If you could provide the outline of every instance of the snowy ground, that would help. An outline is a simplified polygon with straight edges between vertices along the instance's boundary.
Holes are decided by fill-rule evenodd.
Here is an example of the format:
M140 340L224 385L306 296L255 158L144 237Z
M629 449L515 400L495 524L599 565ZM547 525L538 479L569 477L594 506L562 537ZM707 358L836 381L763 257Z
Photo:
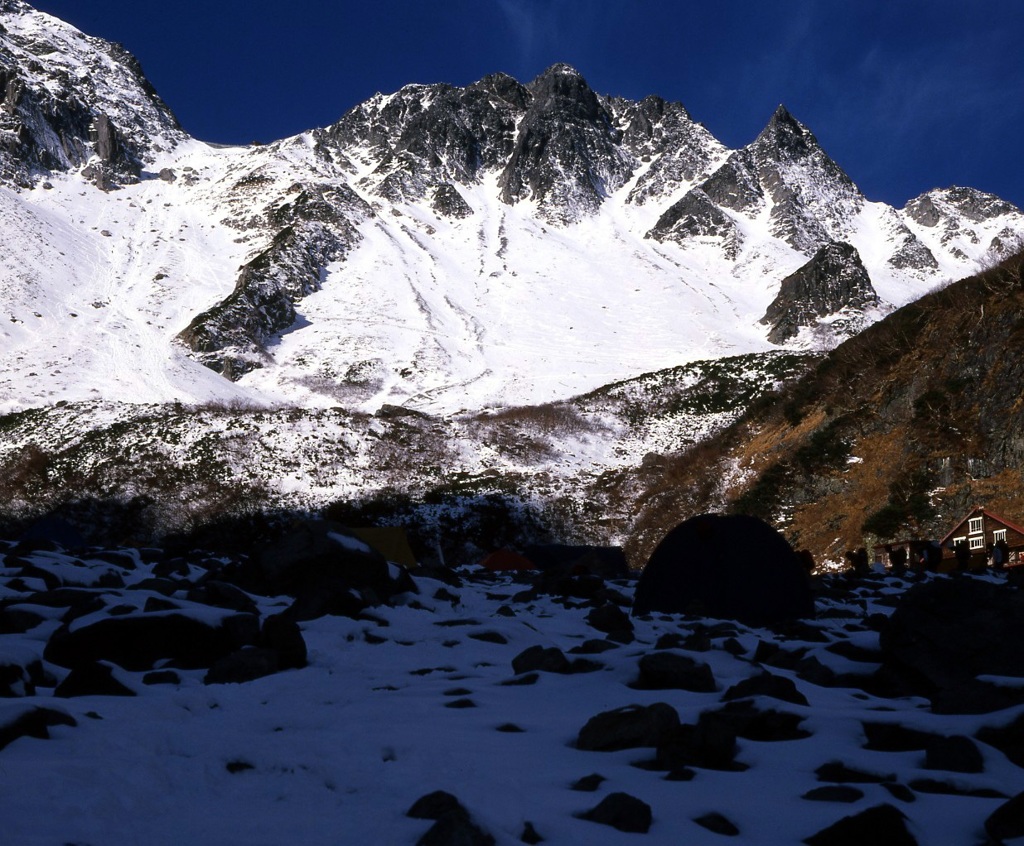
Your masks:
M32 706L42 705L71 716L78 725L51 727L49 740L21 737L0 751L0 803L5 843L34 846L132 844L261 844L416 844L432 823L405 815L417 799L437 789L451 792L500 846L518 844L528 821L547 844L719 844L723 839L694 820L715 811L741 830L737 843L791 846L846 816L886 802L899 808L919 844L983 843L982 823L1004 800L913 791L901 801L883 784L857 784L864 797L850 804L801 798L822 784L814 770L834 760L856 769L893 775L903 787L917 778L943 779L967 790L990 789L1011 797L1022 788L1021 771L998 750L981 743L985 772L970 775L922 769L923 753L866 751L862 720L890 722L940 735L972 735L982 725L1006 725L1022 710L977 716L935 716L924 699L876 699L856 689L818 687L780 669L771 672L794 679L808 706L758 696L756 706L800 716L809 738L768 743L740 739L736 760L750 768L739 772L696 768L692 781L666 780L665 773L636 767L654 750L586 751L574 747L579 730L597 713L632 704L669 703L685 724L722 705L724 691L761 670L751 659L759 642L782 640L771 631L676 616L635 620L635 640L586 657L600 663L596 671L570 674L540 672L533 684L513 684L512 659L536 645L570 651L605 635L587 624L587 603L515 598L525 585L506 576L475 576L467 569L460 587L419 577L419 594L373 610L373 618L324 617L302 624L310 665L242 684L203 684L203 670L180 671L181 684L143 685L142 673L114 672L138 696L57 698L43 686L31 697L0 700L0 727ZM892 580L845 602L818 600L821 642L787 641L838 672L871 670L825 649L840 640L871 650L878 635L861 624L867 614L892 612L878 597L900 593L905 584ZM665 635L687 636L704 631L711 638L708 650L672 649L710 665L717 691L632 690L639 660ZM615 791L627 793L649 804L654 819L646 838L576 817ZM63 610L35 608L50 619L23 635L0 634L0 656L16 660L40 655ZM36 558L46 570L88 583L91 564ZM13 581L14 560L0 568L0 599L11 601L33 585ZM572 789L578 780L593 773L605 777L594 792ZM279 611L286 599L258 599L263 615ZM149 577L150 567L140 564L128 582ZM611 584L628 598L631 582ZM148 591L123 591L139 603Z

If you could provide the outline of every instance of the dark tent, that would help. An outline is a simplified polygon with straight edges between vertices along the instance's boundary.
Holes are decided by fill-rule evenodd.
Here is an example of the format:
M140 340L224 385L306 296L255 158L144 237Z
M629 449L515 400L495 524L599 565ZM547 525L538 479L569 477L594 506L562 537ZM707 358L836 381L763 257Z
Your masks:
M635 592L633 612L635 616L653 611L667 613L692 613L756 624L764 624L814 615L814 602L808 578L791 546L781 534L760 519L751 516L706 514L689 519L669 532L654 551L640 576Z
M608 579L625 578L629 575L627 562L623 550L619 547L555 544L528 546L523 553L538 567L544 571L563 568L572 573L592 573Z

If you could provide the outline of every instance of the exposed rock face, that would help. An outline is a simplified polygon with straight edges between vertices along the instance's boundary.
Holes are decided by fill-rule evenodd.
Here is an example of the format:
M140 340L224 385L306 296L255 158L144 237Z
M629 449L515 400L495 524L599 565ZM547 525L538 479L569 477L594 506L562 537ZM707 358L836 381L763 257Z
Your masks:
M681 244L693 239L718 239L725 254L731 258L735 258L742 242L742 235L734 220L713 203L703 189L694 189L674 204L660 217L655 225L645 236L660 241L671 240Z
M474 182L482 170L500 167L512 153L516 124L532 97L526 88L505 74L495 74L461 90L447 85L407 86L391 96L379 95L349 111L338 123L320 133L324 144L337 156L347 160L349 152L379 163L359 184L360 188L392 201L421 199L429 190L451 182L467 184Z
M951 245L954 240L965 240L969 243L980 244L981 239L976 230L976 225L1002 217L1020 215L1020 209L994 195L971 188L954 186L946 189L938 189L927 192L909 201L904 208L904 212L911 221L923 227L941 232L941 243L962 255L960 248ZM991 251L1000 256L1008 255L1020 249L1022 242L1021 235L1009 229L993 237L986 246Z
M851 211L857 210L863 201L862 195L847 175L823 150L812 133L792 117L784 107L780 105L765 129L749 147L755 162L760 183L774 203L770 217L772 232L799 250L808 252L821 246L826 240L843 234Z
M613 127L611 114L578 72L566 65L554 65L529 85L532 101L521 121L517 140L511 156L499 180L502 201L512 204L528 198L537 202L542 213L551 220L566 222L578 218L580 213L593 214L606 196L623 185L632 171L632 160L620 149L621 134Z
M299 324L301 299L321 289L330 266L345 261L360 242L359 227L371 219L388 239L382 251L403 264L413 285L428 277L443 287L454 267L471 268L466 281L480 289L461 297L424 297L419 309L426 322L478 321L470 332L429 333L413 359L452 368L450 385L472 384L459 369L468 361L485 369L487 349L477 342L491 317L480 318L500 288L491 278L537 276L528 239L546 227L564 228L566 239L555 250L594 252L572 224L605 214L617 236L648 238L624 261L623 278L645 264L665 273L678 266L683 283L695 290L714 274L778 280L833 241L855 243L885 275L904 282L943 281L1015 248L1024 234L1024 215L994 196L960 187L927 193L901 211L868 203L807 128L780 105L756 139L740 150L728 150L679 103L652 96L636 101L599 94L569 65L556 64L525 85L499 72L462 88L447 84L409 85L392 94L378 94L347 112L335 125L271 144L196 157L219 163L200 176L186 144L172 162L157 160L187 137L141 72L138 62L120 46L90 37L18 0L0 2L0 185L30 186L62 172L109 191L158 173L167 191L189 190L249 247L229 263L210 272L212 292L197 299L206 311L174 316L177 336L196 360L232 380L274 361L270 351L280 334ZM390 351L371 348L360 361L331 362L315 374L303 355L300 376L284 381L349 394L351 373L405 373L405 362L389 361ZM421 373L402 383L411 396L430 397ZM796 310L821 316L822 304L811 300ZM455 250L459 261L442 268L436 257ZM456 249L443 238L453 230L467 235ZM783 342L795 333L790 326L776 329ZM370 346L389 343L369 329ZM382 302L407 295L388 288ZM166 268L155 268L149 278L166 279ZM839 307L857 310L857 295ZM27 233L40 224L26 217ZM285 353L281 370L294 366Z
M808 254L830 241L844 237L853 217L863 204L863 197L850 178L823 150L812 133L780 105L762 132L750 145L734 153L698 188L721 215L727 210L749 219L754 218L768 205L771 233L796 249ZM735 247L731 251L728 243L736 238L733 230L719 222L715 226L718 235L725 237L727 253L735 259ZM660 240L676 237L677 233L660 222L647 235ZM692 204L704 201L684 198L680 202Z
M449 183L444 183L436 188L433 194L431 206L438 214L449 217L462 219L473 214L473 210L454 186Z
M608 102L619 126L623 127L622 144L642 165L649 161L651 165L638 176L626 201L639 206L670 196L680 188L706 179L718 161L725 154L725 148L701 125L693 121L682 104L664 100L650 95L638 103L615 99Z
M834 314L845 308L858 309L878 303L878 298L856 248L846 243L832 243L820 248L809 262L782 281L780 293L768 308L761 322L773 326L768 337L774 343L783 343L796 335L802 326L814 326L819 318Z
M120 182L137 181L143 165L157 148L171 146L185 137L172 114L144 76L137 60L120 45L89 37L17 0L9 0L0 10L5 16L5 25L0 32L0 183L27 187L45 173L89 166L86 177L102 188L113 188Z
M267 214L277 223L287 223L279 231L268 248L242 267L234 290L228 298L195 318L179 337L208 367L233 380L262 365L267 356L264 345L272 335L292 325L296 319L295 302L320 288L323 267L343 257L359 239L354 220L372 213L349 188L332 191L313 186L298 193L289 205L277 207Z

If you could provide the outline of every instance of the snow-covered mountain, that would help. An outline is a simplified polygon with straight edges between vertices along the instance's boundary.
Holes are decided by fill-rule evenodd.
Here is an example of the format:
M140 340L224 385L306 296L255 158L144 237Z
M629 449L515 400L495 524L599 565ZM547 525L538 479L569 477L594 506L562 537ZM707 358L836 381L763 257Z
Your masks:
M5 311L0 336L0 410L89 399L153 402L218 400L375 410L385 403L436 412L541 402L575 395L624 378L688 362L776 349L827 346L946 281L964 276L1021 244L1024 214L996 197L963 187L932 191L897 209L867 199L806 128L781 106L750 146L729 151L679 105L652 96L637 102L596 94L575 69L557 64L526 86L500 73L468 86L413 85L355 106L335 124L263 146L216 147L188 137L123 48L86 35L18 0L0 0L0 297ZM801 284L782 285L799 270Z

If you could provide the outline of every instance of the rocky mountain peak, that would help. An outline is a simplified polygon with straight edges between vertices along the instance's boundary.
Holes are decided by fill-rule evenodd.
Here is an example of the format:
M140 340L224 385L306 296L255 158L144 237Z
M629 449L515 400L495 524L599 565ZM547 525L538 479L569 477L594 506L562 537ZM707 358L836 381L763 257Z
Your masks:
M954 186L944 189L936 189L925 193L909 201L904 208L912 219L925 226L935 226L942 218L957 214L972 222L977 223L1007 214L1021 214L1021 210L1011 204L992 194L968 187Z
M802 158L819 149L820 145L811 131L794 117L785 106L780 104L773 114L768 123L752 144L751 148L777 157L784 155L790 158Z
M536 114L554 114L566 117L573 116L585 121L610 121L609 114L603 107L597 95L578 71L567 64L556 64L546 70L532 81L527 87L534 98L528 110Z
M0 182L23 186L31 185L40 174L85 167L83 174L103 189L138 180L142 168L157 150L169 148L185 137L176 119L146 79L136 58L120 45L87 36L61 21L39 12L20 0L4 0L0 5Z
M503 101L511 107L518 110L525 110L529 103L531 96L529 89L507 74L499 72L484 77L479 81L468 86L468 91L479 91Z
M594 213L606 197L624 183L632 173L633 158L621 149L621 131L614 127L611 114L580 74L569 65L557 64L548 69L528 85L532 100L519 125L519 133L509 161L500 178L502 201L511 204L527 199L536 200L542 215L552 222L569 223L583 215Z

